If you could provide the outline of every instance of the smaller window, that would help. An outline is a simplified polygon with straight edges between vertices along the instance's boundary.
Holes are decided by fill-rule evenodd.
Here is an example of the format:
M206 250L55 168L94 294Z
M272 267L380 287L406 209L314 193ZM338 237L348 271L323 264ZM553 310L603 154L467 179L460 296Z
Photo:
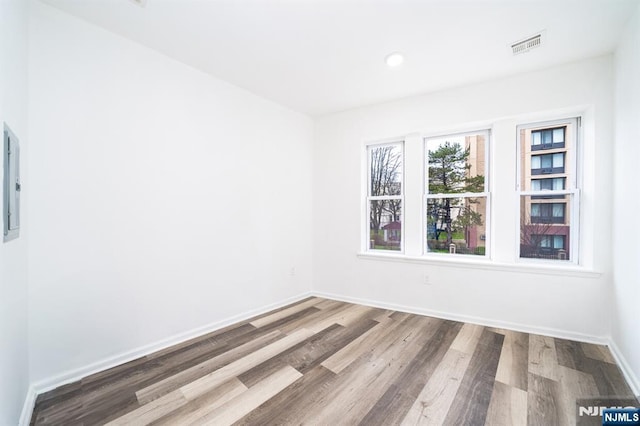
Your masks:
M562 128L536 130L531 132L531 147L532 151L539 150L560 148L564 148L565 144L565 127L560 127Z
M551 235L537 234L533 234L532 239L538 242L538 247L545 249L558 250L563 250L565 246L565 236L561 235Z
M552 178L532 179L531 184L531 191L545 191L547 192L565 190L566 178L562 177L563 178ZM546 194L544 195L537 195L530 197L533 199L566 199L565 195L550 195Z
M531 157L531 173L532 175L564 173L564 161L565 157L564 153L551 154L535 155Z
M531 223L564 223L565 219L565 203L531 203Z
M368 250L382 250L401 251L403 247L402 233L403 187L403 142L374 145L367 146L368 168L368 194L367 198L368 218Z
M545 178L539 179L532 180L531 184L531 189L536 191L545 190L561 190L565 189L565 178Z

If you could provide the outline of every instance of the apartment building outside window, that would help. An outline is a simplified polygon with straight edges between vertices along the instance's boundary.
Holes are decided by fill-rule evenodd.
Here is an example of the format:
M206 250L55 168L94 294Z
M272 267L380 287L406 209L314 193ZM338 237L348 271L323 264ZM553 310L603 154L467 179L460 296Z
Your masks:
M518 127L519 141L518 188L520 199L520 212L519 231L520 235L519 258L577 262L577 237L579 198L576 175L577 163L577 153L578 119L571 119L550 123L542 123L522 126Z
M482 256L487 256L489 195L487 178L489 134L488 130L462 134L456 134L425 139L426 163L425 195L426 201L426 253L460 254Z

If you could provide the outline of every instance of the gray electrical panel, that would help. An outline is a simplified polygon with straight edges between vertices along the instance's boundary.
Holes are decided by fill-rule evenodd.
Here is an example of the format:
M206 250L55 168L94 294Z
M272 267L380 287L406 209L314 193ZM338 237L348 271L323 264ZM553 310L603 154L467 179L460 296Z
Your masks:
M3 241L6 242L15 239L19 236L20 222L20 194L21 190L19 164L20 164L20 152L19 141L5 122L4 125L4 133L3 154L4 160L3 197L3 229L4 227Z

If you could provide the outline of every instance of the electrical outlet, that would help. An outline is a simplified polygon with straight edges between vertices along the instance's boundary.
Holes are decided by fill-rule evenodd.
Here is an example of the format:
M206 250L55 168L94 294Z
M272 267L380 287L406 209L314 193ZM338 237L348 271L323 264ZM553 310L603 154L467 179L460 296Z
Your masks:
M423 284L426 285L431 285L430 276L428 274L424 274L423 277Z
M289 275L292 277L295 276L296 271L295 268L296 267L291 267L289 271Z

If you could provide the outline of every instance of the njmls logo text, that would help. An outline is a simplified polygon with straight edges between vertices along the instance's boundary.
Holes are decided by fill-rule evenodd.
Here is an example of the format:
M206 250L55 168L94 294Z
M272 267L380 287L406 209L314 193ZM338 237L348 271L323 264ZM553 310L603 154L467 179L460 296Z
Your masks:
M640 425L640 408L634 408L626 409L608 409L604 410L602 421L602 426L633 425Z
M580 416L604 416L604 411L609 409L614 410L636 410L636 407L617 407L595 406L589 406L585 407L581 405L578 410Z

